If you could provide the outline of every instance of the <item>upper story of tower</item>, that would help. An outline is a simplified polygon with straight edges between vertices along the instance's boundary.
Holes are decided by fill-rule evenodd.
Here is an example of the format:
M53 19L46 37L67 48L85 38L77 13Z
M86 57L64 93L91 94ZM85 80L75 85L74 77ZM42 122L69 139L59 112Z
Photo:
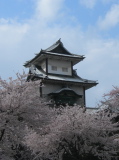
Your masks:
M47 75L50 74L62 75L71 76L73 75L73 66L81 61L85 58L83 55L79 55L70 53L64 46L60 39L58 41L48 48L44 50L41 49L41 50L34 58L29 61L27 61L24 65L25 67L29 67L34 66L43 70Z

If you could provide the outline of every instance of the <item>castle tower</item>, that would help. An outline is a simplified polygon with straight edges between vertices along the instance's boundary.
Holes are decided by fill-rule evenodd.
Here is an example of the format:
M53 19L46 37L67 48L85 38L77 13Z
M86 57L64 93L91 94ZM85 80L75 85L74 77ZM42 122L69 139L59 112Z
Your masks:
M73 69L73 66L82 61L85 57L82 55L73 54L68 51L64 46L60 39L57 42L48 48L44 50L42 50L32 59L24 64L25 67L29 68L29 75L27 79L28 80L41 80L41 85L39 89L41 98L42 97L46 97L48 100L52 100L51 106L52 105L54 104L59 105L61 104L64 105L68 103L69 105L78 104L84 106L86 105L85 91L90 88L99 84L95 81L84 79L78 76L76 72L77 71ZM42 84L44 84L44 87L42 87Z

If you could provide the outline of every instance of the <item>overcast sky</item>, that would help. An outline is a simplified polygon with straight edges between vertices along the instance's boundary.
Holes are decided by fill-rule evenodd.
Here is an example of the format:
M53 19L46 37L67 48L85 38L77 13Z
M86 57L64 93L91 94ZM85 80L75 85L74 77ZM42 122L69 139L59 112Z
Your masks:
M90 89L86 92L87 106L91 107L95 107L102 98L103 94L109 91L115 86L119 86L119 0L0 0L0 75L4 80L11 76L14 77L16 72L20 72L24 69L23 65L25 61L29 60L34 57L34 53L38 53L41 49L45 49L54 43L60 38L66 48L71 52L75 54L84 55L86 57L84 60L74 67L77 71L79 76L92 80L98 80L99 84L97 86Z

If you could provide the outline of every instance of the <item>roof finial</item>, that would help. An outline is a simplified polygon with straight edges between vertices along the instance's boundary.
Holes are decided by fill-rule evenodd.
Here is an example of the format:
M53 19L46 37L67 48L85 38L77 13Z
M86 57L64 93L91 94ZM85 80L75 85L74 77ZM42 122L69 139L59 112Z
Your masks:
M58 42L61 42L61 38L59 38Z
M57 40L55 44L63 43L61 41L61 37L58 41Z

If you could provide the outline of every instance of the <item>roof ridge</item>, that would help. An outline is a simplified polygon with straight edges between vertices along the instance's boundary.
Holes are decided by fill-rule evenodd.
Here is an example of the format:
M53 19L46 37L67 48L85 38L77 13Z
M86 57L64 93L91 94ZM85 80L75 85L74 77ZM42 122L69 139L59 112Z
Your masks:
M50 51L48 50L53 49L57 46L56 45L58 46L60 44L64 45L63 44L61 41L61 37L59 40L54 43L49 47L43 50L44 51Z

